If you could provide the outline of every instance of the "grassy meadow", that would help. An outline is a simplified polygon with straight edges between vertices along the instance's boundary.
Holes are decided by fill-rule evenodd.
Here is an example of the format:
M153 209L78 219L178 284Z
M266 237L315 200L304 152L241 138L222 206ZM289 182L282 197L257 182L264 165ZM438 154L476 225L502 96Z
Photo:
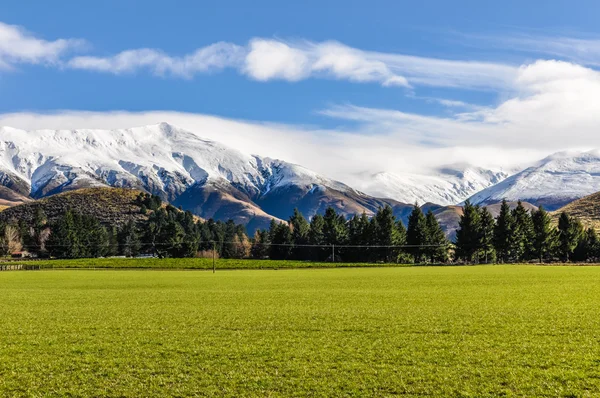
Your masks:
M56 270L0 272L0 396L108 396L112 397L215 396L455 396L474 397L497 396L599 396L600 388L600 267L524 266L494 266L263 270L246 270L209 272L160 270Z
M44 269L73 269L77 268L84 269L182 269L213 270L213 260L209 258L92 258L88 259L71 259L23 261L12 262L34 265ZM215 268L221 270L244 269L286 269L309 268L343 268L366 267L387 267L410 266L405 264L385 263L366 263L318 262L289 260L281 261L267 259L263 260L237 259L215 259Z

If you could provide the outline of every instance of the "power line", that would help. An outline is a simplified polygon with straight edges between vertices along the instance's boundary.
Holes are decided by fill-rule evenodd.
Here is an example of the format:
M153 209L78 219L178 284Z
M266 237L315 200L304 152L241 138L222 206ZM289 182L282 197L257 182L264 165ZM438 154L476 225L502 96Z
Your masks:
M323 248L332 248L332 246L336 248L416 248L439 247L445 247L452 246L452 243L433 245L356 245L324 244L320 245L312 244L277 243L247 242L251 245L275 246L294 247ZM136 246L140 245L161 246L173 246L187 243L185 242L181 242L177 244L168 243L140 242L139 243L107 244L85 244L51 245L45 244L36 246L53 247L71 247L75 246L90 247L123 246ZM214 241L199 241L193 243L202 244L215 244L222 245L226 244L237 245L243 245L243 242L235 241Z

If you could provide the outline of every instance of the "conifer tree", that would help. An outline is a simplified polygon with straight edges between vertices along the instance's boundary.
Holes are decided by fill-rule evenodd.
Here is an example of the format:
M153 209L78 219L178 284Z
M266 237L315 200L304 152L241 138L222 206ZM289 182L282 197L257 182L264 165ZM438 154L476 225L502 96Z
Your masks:
M521 261L529 259L532 255L533 249L534 230L530 213L526 210L521 201L518 201L517 207L513 209L511 213L513 221L512 237L511 242L511 258L517 261Z
M426 219L422 211L417 204L415 204L409 218L408 222L406 243L407 245L407 251L413 256L413 260L415 263L419 263L423 261L423 257L425 253L425 246L427 243L427 226Z
M574 261L588 261L597 259L598 243L598 236L593 228L588 228L581 236L577 245L575 249L572 257Z
M397 227L395 218L392 210L390 206L386 205L385 207L379 209L375 216L377 228L375 239L376 245L381 246L380 251L383 262L396 262L400 248L389 246L397 246L401 244L401 238L400 233Z
M309 238L310 226L308 222L300 212L297 208L295 208L293 214L290 218L289 223L291 230L292 235L291 239L294 245L299 245L293 248L292 257L296 259L302 259L306 257L306 252L308 251L306 246L309 242Z
M326 245L340 245L345 243L347 237L346 230L345 221L343 216L337 214L335 210L331 207L328 207L325 212L323 219L324 222L323 229L324 240Z
M398 232L398 243L401 247L407 245L407 230L402 220L396 220L396 228ZM398 253L398 257L396 258L396 262L401 263L406 263L410 262L410 256L406 248L401 248Z
M356 215L351 218L348 223L348 243L353 246L362 246L364 247L359 247L351 248L347 253L348 257L347 260L350 261L361 262L368 261L369 255L369 248L364 246L368 246L370 244L369 229L369 220L364 211L360 216Z
M281 222L276 226L271 242L270 255L270 259L283 260L291 258L292 248L292 235L290 227L287 223Z
M269 251L269 233L265 230L257 230L254 235L251 251L251 257L255 259L263 259L268 257Z
M506 262L510 261L510 257L512 241L512 234L514 221L508 204L506 200L503 200L501 205L500 212L496 220L494 231L494 246L499 262Z
M494 260L494 244L493 246L495 221L492 215L486 207L481 207L479 211L480 224L479 233L479 244L483 259L487 263Z
M332 246L331 253L332 261L336 261L340 259L343 252L339 247L336 250L335 246L344 245L347 241L347 232L345 219L342 215L338 215L332 207L328 207L323 217L324 222L323 229L324 241L325 245Z
M463 213L459 222L459 228L457 231L455 244L456 246L456 257L464 261L472 262L476 253L481 249L480 238L480 217L479 208L473 205L467 200L463 208Z
M52 227L52 231L48 241L47 246L52 256L60 258L75 258L79 257L79 238L75 226L73 213L69 210L67 210L64 215L57 220Z
M544 209L542 205L532 214L533 234L533 239L532 243L533 251L533 255L542 263L545 259L549 258L554 251L557 245L557 233L555 229L552 225L551 219L548 213Z
M581 223L567 214L566 212L562 212L559 217L558 226L558 240L559 242L558 251L560 259L565 262L569 261L572 254L577 244L583 229Z
M447 246L448 242L444 232L438 222L430 208L426 215L427 241L426 254L431 263L441 263L447 261Z
M324 219L320 214L316 214L310 221L309 240L309 244L314 246L310 248L310 256L312 260L323 260L327 255L328 251L318 247L325 244L324 227Z
M125 224L119 232L117 238L119 245L119 253L127 257L134 257L138 255L141 248L141 244L138 232L134 222L131 220L126 224Z

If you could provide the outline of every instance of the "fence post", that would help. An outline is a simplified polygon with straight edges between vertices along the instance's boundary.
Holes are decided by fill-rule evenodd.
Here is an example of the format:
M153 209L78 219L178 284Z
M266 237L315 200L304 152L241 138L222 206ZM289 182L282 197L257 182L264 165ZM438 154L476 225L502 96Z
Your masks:
M216 268L215 264L216 248L216 243L217 242L213 241L213 273L215 273L215 266Z
M336 245L332 244L332 261L334 264L335 260L335 246Z

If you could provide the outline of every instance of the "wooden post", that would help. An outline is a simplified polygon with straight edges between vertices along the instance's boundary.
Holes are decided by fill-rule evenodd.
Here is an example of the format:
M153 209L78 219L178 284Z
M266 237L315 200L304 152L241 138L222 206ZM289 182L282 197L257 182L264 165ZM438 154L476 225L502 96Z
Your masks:
M215 273L215 266L216 268L215 264L216 248L216 243L217 242L213 241L213 273Z
M335 262L335 245L332 245L332 262Z

